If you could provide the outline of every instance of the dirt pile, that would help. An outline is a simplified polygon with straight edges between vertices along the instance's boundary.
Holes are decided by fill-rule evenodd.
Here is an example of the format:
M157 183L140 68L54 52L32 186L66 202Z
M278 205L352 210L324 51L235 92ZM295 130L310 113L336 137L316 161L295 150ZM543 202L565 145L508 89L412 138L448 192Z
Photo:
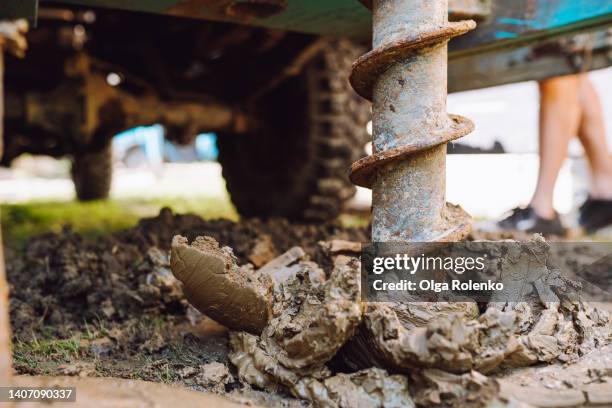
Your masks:
M13 356L15 373L34 375L64 375L117 377L178 384L199 390L229 394L237 401L265 405L304 406L300 402L286 396L254 390L239 380L228 358L229 347L227 329L203 316L187 303L179 282L170 272L169 253L172 237L181 234L192 239L201 235L212 236L222 244L235 247L236 262L243 264L248 262L260 266L296 245L300 245L299 255L329 263L329 259L317 242L332 237L358 241L368 238L365 229L342 228L339 224L311 225L291 225L285 220L249 220L238 223L226 220L205 221L194 215L176 215L164 208L157 217L143 220L133 228L94 240L87 239L67 229L58 234L49 234L33 237L20 252L6 259L10 290L10 308L14 349ZM297 255L289 250L290 258Z
M225 394L240 402L274 406L303 406L310 403L326 406L477 406L505 401L495 377L511 367L568 361L610 341L604 329L610 325L605 314L563 293L554 306L534 298L531 304L434 303L430 304L364 303L359 296L359 242L369 241L367 229L342 228L339 224L291 225L284 220L206 221L191 215L176 215L163 209L157 217L142 220L136 227L98 240L88 240L68 230L32 238L21 253L7 260L16 367L18 373L135 378L183 385L191 388ZM201 315L185 299L229 328L232 332Z
M134 228L96 240L88 240L68 229L59 234L46 234L32 238L26 245L22 253L7 259L7 271L11 296L11 323L16 340L30 340L33 335L50 334L66 338L71 331L83 329L85 321L122 322L134 317L168 315L184 316L188 306L176 281L170 272L168 258L172 237L176 234L184 235L190 239L203 235L210 236L223 245L231 246L238 261L242 264L249 262L259 266L295 245L300 245L314 259L324 264L329 261L317 242L335 237L359 241L367 238L366 230L342 228L339 224L311 225L291 225L285 220L262 221L255 219L237 223L226 220L205 221L195 215L175 215L168 209L162 209L157 217L144 219Z
M207 300L193 302L203 314L215 314L219 322L234 330L230 335L230 358L243 382L272 391L285 390L318 406L351 407L356 395L370 396L370 406L390 406L439 405L460 407L485 405L499 400L499 386L495 380L484 375L505 368L523 367L541 363L570 361L611 340L609 314L581 301L568 283L543 263L537 268L521 268L522 263L528 262L527 251L536 251L544 261L549 248L541 237L534 237L528 246L514 245L498 268L510 265L513 276L519 270L532 271L537 276L519 276L521 283L530 286L533 295L528 301L512 302L495 299L488 304L479 306L476 302L426 303L363 302L360 296L361 268L354 244L335 241L321 244L334 266L327 274L305 254L299 257L295 248L249 274L250 279L244 279L244 266L238 266L230 248L217 246L211 237L199 237L190 244L186 238L176 236L173 242L171 257L172 270L183 283L190 300L201 296ZM264 318L263 324L246 327L239 317L250 318L255 311L258 318ZM350 369L343 372L335 369L339 364ZM246 290L254 295L245 296Z
M33 335L40 334L43 327L56 331L55 335L66 336L72 330L80 328L87 321L99 320L106 321L123 321L140 314L183 314L187 309L187 304L174 278L169 272L168 255L154 246L143 252L137 245L125 245L115 237L94 242L87 241L77 234L66 231L60 235L50 234L35 238L28 244L22 257L15 262L9 262L9 283L11 287L11 320L14 333L19 340L29 340Z

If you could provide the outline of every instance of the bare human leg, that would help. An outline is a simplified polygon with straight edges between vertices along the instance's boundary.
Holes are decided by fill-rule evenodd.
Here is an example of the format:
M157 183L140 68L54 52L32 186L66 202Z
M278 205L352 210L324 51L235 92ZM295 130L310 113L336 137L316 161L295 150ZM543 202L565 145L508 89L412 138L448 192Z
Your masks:
M553 196L555 184L561 167L567 155L568 146L569 142L577 133L581 115L581 108L579 100L579 78L577 74L552 78L539 82L540 98L539 132L540 160L539 170L536 188L531 201L530 206L540 218L551 219L555 217L555 212L553 206Z
M606 135L602 110L600 101L596 91L587 74L581 74L578 81L579 85L578 89L579 101L582 113L578 131L578 136L583 146L590 166L592 178L590 192L591 197L597 199L612 199L612 157L606 139Z

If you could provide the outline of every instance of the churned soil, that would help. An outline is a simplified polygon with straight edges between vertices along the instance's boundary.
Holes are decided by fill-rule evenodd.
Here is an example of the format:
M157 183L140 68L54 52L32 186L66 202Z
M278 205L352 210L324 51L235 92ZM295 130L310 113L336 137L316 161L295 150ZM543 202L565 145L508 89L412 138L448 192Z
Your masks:
M301 401L252 389L239 383L227 358L228 346L227 330L189 306L177 281L170 272L168 259L172 236L180 234L191 240L198 236L211 236L222 245L231 247L240 264L249 263L259 266L294 246L301 246L311 259L324 266L332 264L317 242L334 238L362 242L369 238L366 228L346 228L337 223L318 225L297 225L280 218L264 221L253 219L238 223L226 220L205 221L197 216L173 214L170 209L162 209L157 217L142 220L133 228L97 239L87 239L67 228L59 234L50 233L31 238L21 252L7 255L7 271L10 293L10 308L14 354L14 367L17 374L48 375L102 376L138 379L185 385L191 388L232 395L236 399L272 406L281 400L284 405L304 405Z
M45 234L31 238L22 250L7 255L7 273L9 282L14 368L17 374L37 375L128 378L173 384L224 395L238 402L272 406L308 406L309 403L293 398L283 391L269 392L240 381L235 367L229 360L230 348L228 330L196 310L186 302L180 283L170 272L169 254L173 237L181 234L190 242L201 236L213 237L221 246L231 247L239 265L250 263L258 268L294 247L301 247L308 258L329 275L334 266L333 260L320 241L342 240L357 242L369 242L368 228L347 228L338 223L315 225L291 224L285 219L231 221L225 220L206 221L194 215L175 215L168 209L162 209L157 217L141 220L135 227L97 239L87 239L67 228L59 234ZM555 364L504 372L495 375L514 385L531 382L543 389L580 389L584 384L612 382L612 372L607 368L612 352L607 345L595 351L589 362L572 365ZM509 234L495 235L474 233L470 239L509 239L518 237ZM568 262L580 262L580 253L565 253ZM600 267L609 271L608 262Z

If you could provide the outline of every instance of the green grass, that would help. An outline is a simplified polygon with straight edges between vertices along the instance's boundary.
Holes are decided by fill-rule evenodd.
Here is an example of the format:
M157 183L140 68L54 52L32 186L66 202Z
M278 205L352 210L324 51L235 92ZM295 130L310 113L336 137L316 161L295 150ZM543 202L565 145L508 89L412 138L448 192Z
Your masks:
M361 214L341 214L339 217L340 222L344 227L351 228L359 228L368 227L370 220L369 215Z
M60 362L68 361L72 358L78 358L79 354L80 342L78 338L74 338L65 340L49 339L39 340L35 338L32 342L18 342L13 345L13 357L17 363L25 364L32 368L36 368L37 364L37 360L44 359Z
M95 237L134 226L140 218L153 216L157 215L162 207L168 207L177 213L194 213L206 219L221 218L238 219L237 213L227 197L193 197L170 197L145 200L132 199L118 200L96 201L84 203L74 202L32 202L24 204L9 204L0 206L0 219L4 244L14 250L19 250L28 238L38 234L49 232L60 232L64 226L70 226L76 231L88 237Z

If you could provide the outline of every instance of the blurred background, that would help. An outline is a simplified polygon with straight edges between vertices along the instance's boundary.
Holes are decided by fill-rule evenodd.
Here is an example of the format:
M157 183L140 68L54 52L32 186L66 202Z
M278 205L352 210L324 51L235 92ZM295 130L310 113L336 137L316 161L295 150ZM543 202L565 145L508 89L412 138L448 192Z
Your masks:
M114 176L110 202L77 202L70 174L70 160L58 160L44 156L24 155L14 161L10 168L0 168L0 199L7 242L40 231L57 230L65 223L72 223L77 230L102 232L131 225L140 217L156 214L161 206L169 206L179 212L191 211L208 218L224 217L237 220L237 214L230 201L217 159L216 135L212 133L199 134L190 145L179 145L165 139L162 125L135 128L114 136L112 143ZM447 162L447 195L450 202L459 203L480 222L497 219L508 209L527 203L535 186L538 164L538 89L534 81L450 94L447 111L471 118L476 124L476 131L450 146ZM572 214L586 196L588 185L588 170L580 143L575 138L570 145L570 156L564 163L555 192L554 206L571 224ZM590 76L601 97L609 144L612 142L612 68L590 72ZM371 199L370 190L359 188L357 194L348 204L348 211L365 217L351 217L351 222L366 223Z

